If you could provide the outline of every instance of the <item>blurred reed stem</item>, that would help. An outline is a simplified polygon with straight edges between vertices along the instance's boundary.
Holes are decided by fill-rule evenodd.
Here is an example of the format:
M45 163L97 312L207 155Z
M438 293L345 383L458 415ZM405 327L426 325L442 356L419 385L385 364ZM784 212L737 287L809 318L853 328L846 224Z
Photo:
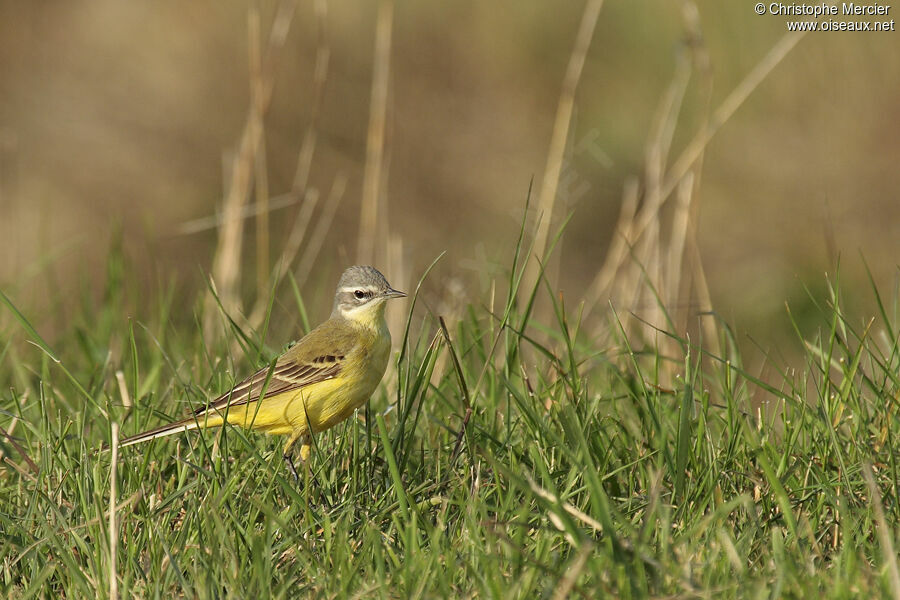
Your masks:
M243 236L243 209L249 197L251 176L262 141L262 122L270 105L274 83L274 72L280 52L283 48L296 8L296 0L283 0L278 6L269 35L267 47L259 72L258 93L251 104L242 134L237 154L232 164L231 174L222 209L223 216L212 266L212 277L222 306L229 313L237 311L240 307L239 289L241 256ZM204 337L210 341L216 334L216 301L211 294L206 297L204 313Z
M362 264L375 262L375 244L378 227L379 197L382 187L386 121L388 102L393 11L393 0L380 0L377 8L372 86L371 93L366 158L362 191L357 261Z
M256 268L257 298L265 297L268 284L267 274L269 269L269 197L264 123L259 115L263 112L262 95L263 90L260 21L258 4L252 4L248 13L248 38L251 99L260 130L260 141L255 157L255 196L259 211L256 218Z
M574 107L574 97L603 3L603 0L587 0L562 84L546 164L538 200L538 221L534 254L541 260L546 260L545 254L551 222L553 218L559 180ZM536 261L530 261L527 272L523 289L531 289L537 279L540 267ZM555 274L547 273L552 288L556 287Z
M262 323L269 300L268 294L270 289L274 292L298 256L321 195L318 190L309 186L309 178L317 140L317 127L328 70L330 54L327 32L327 0L316 0L313 6L316 20L317 44L313 80L311 115L299 151L291 190L288 195L301 204L278 259L272 268L272 285L260 290L248 318L249 325L255 329ZM306 279L319 252L346 187L346 176L338 173L333 182L331 192L311 238L306 247L295 281L302 283ZM257 268L270 269L267 262Z
M669 353L671 341L658 341L657 330L686 331L691 313L700 316L700 327L704 342L716 356L720 354L719 330L711 317L713 306L696 238L699 213L698 190L704 150L714 135L796 44L802 35L789 34L782 37L709 117L712 79L696 6L691 0L681 0L682 14L690 60L683 56L678 63L673 80L662 99L651 131L645 156L646 165L642 180L627 184L615 233L604 263L595 276L586 294L585 319L600 302L608 302L641 315L628 334L652 344L662 343L661 353ZM702 124L670 168L666 165L682 102L693 70L700 72ZM673 195L676 199L673 213L664 220L663 207ZM682 316L672 315L675 308ZM598 332L607 330L600 324Z

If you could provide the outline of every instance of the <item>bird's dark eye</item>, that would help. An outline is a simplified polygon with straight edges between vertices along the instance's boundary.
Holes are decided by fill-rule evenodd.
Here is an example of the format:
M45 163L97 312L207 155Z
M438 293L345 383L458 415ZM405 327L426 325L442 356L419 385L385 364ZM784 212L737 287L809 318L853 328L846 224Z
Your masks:
M355 298L360 299L360 300L364 298L365 298L366 293L361 290L355 290L354 293Z

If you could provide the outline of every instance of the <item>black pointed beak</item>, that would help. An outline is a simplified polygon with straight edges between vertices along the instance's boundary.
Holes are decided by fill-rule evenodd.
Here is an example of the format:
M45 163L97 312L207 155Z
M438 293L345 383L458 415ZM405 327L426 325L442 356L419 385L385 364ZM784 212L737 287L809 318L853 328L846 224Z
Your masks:
M396 290L392 288L388 288L382 295L387 298L392 298L405 297L408 295L401 291Z

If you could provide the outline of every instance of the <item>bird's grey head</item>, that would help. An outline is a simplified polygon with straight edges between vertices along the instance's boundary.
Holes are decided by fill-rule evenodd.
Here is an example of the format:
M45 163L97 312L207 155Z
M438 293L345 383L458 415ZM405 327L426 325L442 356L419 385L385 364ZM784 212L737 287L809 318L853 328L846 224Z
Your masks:
M406 294L393 289L382 274L376 269L370 266L353 266L344 271L339 281L335 296L332 317L342 316L347 317L351 315L358 309L374 307L381 304L389 298L406 296Z

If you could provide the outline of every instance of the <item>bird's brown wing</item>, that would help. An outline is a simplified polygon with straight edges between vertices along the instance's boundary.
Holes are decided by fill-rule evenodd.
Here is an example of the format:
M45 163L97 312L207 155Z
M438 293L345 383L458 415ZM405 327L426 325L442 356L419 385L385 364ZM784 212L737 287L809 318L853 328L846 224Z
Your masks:
M237 384L230 390L194 412L198 414L211 410L222 410L228 406L236 406L258 401L265 387L264 398L299 389L312 384L334 378L341 372L347 357L353 349L358 340L352 325L341 319L332 319L316 328L292 347L276 361L274 367L264 367Z

